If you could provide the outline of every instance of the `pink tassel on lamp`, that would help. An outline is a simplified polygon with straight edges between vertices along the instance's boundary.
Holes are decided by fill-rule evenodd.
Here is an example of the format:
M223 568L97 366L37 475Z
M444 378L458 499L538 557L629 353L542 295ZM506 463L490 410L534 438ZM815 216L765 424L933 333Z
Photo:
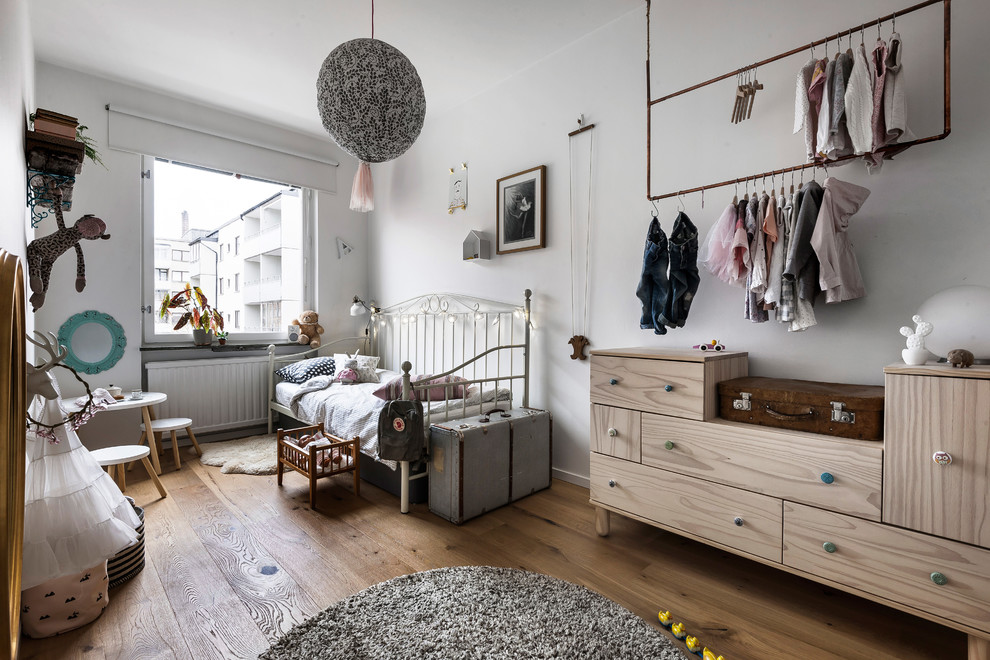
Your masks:
M374 208L374 191L372 177L369 164L361 160L353 181L350 202L350 209L354 211L363 212L371 212Z

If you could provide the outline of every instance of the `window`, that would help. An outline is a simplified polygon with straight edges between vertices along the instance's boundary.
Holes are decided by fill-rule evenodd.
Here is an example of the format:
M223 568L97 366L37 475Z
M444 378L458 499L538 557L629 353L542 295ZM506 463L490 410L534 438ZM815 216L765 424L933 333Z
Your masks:
M146 197L145 235L150 237L145 246L146 297L153 297L159 306L166 295L175 295L186 281L201 289L212 307L217 310L240 331L239 339L275 339L283 336L282 320L297 317L306 306L307 279L304 264L310 261L314 242L310 239L315 203L312 191L146 157L144 167L152 171L151 178L142 179ZM156 314L147 316L145 340L179 340L168 319L158 320ZM173 291L169 294L158 282L169 282Z

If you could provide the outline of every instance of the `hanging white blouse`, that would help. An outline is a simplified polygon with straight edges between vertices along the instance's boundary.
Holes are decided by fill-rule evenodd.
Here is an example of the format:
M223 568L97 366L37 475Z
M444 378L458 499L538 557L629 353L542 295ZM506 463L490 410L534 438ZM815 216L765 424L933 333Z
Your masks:
M855 51L853 67L848 81L844 99L847 119L846 125L852 142L855 154L860 155L872 152L873 139L871 119L873 112L873 77L866 53L865 47L862 43Z
M812 111L808 91L814 70L818 60L813 57L798 72L796 81L795 112L793 133L796 134L804 129L807 158L812 159L814 155L815 139L815 128L811 121Z

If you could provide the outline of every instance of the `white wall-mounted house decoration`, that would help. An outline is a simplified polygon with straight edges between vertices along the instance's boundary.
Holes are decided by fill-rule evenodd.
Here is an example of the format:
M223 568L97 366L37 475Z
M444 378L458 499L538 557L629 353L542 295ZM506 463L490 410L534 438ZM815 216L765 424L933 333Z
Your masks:
M491 240L486 237L483 233L476 230L471 230L463 242L463 260L468 261L478 259L483 259L487 260L491 259Z

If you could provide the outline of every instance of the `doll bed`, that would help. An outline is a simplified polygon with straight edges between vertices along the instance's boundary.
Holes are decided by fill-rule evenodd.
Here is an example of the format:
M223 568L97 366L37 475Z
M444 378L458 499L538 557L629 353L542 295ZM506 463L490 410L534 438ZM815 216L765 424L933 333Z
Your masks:
M415 397L423 400L425 424L486 412L495 407L510 408L516 404L529 406L530 290L526 291L523 306L454 294L428 294L384 308L374 307L365 337L343 338L291 356L275 357L273 347L269 347L269 433L276 413L309 424L324 422L327 432L343 438L360 437L361 452L373 460L362 461L369 471L392 482L369 481L401 496L401 512L408 512L410 481L425 477L425 471L411 476L409 462L381 461L378 457L377 423L379 412L386 402L372 395L381 384L402 374L404 399ZM275 372L290 363L320 355L340 353L345 342L362 348L361 354L379 355L379 383L344 384L319 382L320 376L302 384L282 383ZM453 385L443 387L442 398L425 377L417 383L417 375L429 375L431 379L457 375L467 387L467 398L453 399Z

